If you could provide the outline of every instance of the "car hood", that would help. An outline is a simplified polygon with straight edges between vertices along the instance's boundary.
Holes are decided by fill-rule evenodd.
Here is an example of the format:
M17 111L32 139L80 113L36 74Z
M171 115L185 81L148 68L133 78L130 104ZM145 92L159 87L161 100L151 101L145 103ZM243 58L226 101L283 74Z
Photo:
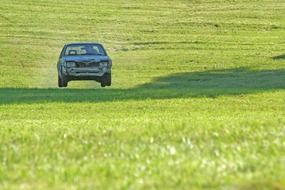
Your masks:
M95 62L107 61L109 60L108 56L96 55L84 55L80 56L65 56L64 55L63 60L69 62L69 61L80 62L96 61Z

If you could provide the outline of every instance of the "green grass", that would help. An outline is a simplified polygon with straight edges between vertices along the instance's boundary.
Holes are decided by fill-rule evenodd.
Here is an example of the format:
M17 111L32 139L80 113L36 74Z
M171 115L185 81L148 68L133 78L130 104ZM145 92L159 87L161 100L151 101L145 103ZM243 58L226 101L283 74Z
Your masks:
M285 3L281 0L243 0L239 1L229 0L184 0L130 1L116 0L94 1L82 0L73 2L65 0L59 2L55 0L1 0L0 13L0 189L69 189L187 189L252 190L285 189L285 43ZM104 44L113 60L113 87L102 89L97 82L71 82L68 89L57 89L56 62L63 44L76 41L98 41Z

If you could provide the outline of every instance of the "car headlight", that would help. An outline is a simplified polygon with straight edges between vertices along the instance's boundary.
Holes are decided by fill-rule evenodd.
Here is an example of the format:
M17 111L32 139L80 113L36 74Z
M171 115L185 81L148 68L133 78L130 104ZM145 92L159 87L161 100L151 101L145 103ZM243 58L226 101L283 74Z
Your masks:
M66 63L67 67L76 67L76 63L74 62L68 62Z
M99 67L103 68L101 67L107 67L107 62L100 62Z

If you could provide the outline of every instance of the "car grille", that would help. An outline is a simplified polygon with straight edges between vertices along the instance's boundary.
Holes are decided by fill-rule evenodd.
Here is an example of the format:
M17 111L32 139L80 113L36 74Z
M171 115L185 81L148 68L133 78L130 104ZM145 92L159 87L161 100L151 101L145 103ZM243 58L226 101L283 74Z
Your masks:
M100 63L98 62L76 62L76 67L82 68L89 67L98 67Z

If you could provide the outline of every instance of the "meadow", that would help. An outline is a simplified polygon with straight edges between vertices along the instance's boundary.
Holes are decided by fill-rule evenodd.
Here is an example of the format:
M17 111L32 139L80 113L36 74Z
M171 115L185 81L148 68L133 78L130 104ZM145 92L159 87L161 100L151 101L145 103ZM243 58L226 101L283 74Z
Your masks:
M6 190L55 189L75 190L80 189L132 189L251 190L285 190L285 2L281 0L155 0L107 0L103 1L93 0L68 1L46 0L0 0L0 189ZM106 88L101 88L99 83L88 81L82 82L78 81L70 82L69 87L65 89L58 89L56 64L61 49L66 42L94 41L103 43L113 60L113 86Z

